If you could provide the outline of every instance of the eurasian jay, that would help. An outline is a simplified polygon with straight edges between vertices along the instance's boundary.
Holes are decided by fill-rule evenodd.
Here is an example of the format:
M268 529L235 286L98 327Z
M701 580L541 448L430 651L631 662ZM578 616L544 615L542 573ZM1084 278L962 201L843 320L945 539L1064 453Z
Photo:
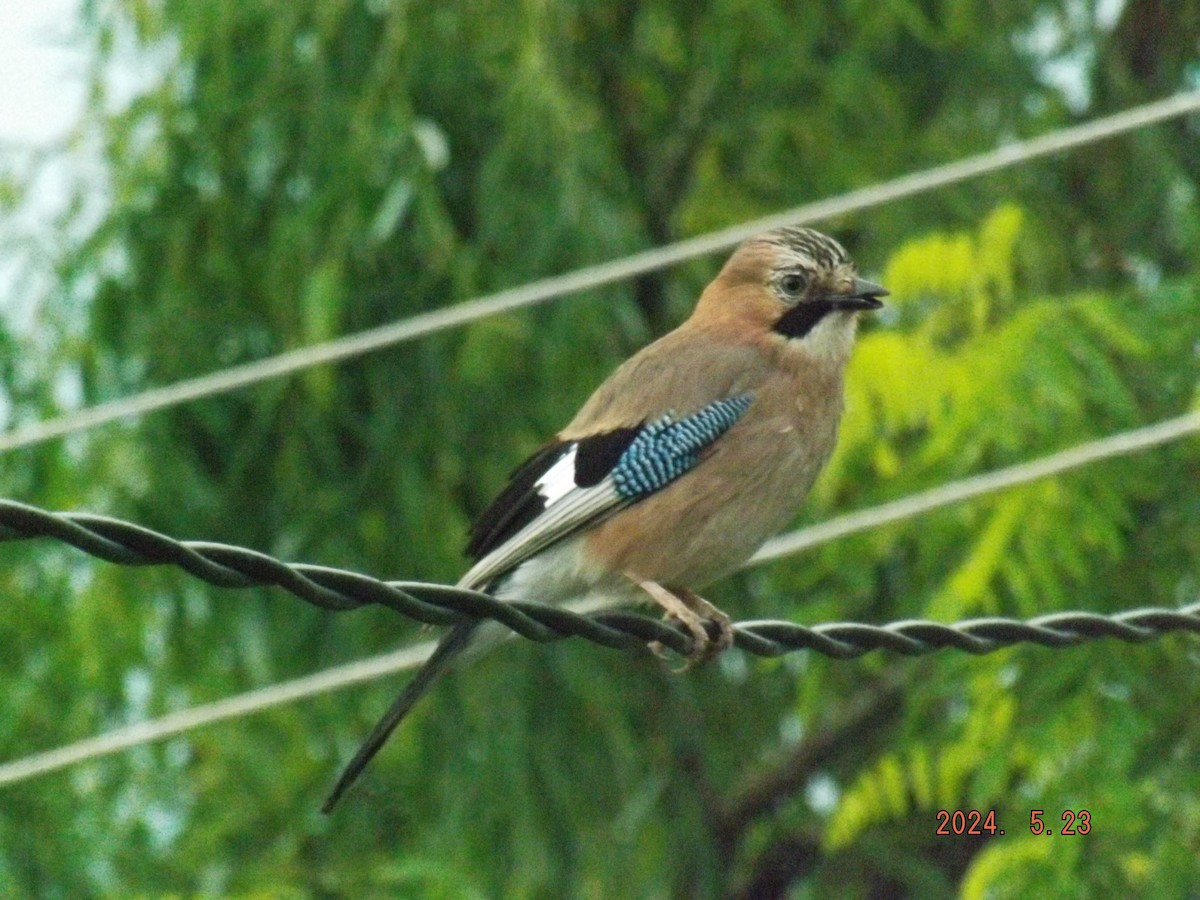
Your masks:
M595 392L566 427L513 474L508 485L473 526L467 552L476 562L457 584L506 600L525 599L556 603L585 599L618 606L653 599L692 633L698 659L727 647L733 637L729 618L693 592L737 568L790 520L833 450L843 406L843 375L851 352L859 312L880 308L886 289L860 278L841 244L808 228L785 227L753 237L740 245L701 296L691 318L623 363ZM469 649L474 654L507 634L502 625L472 621L454 626L371 733L345 770L322 809L329 812L415 703ZM715 622L721 637L711 642L704 620Z

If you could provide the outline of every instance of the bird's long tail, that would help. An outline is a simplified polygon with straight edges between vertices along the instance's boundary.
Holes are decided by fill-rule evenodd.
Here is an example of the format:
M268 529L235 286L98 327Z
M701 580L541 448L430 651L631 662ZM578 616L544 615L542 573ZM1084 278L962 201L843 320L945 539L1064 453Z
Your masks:
M480 622L476 620L455 625L441 640L432 654L377 723L345 768L321 809L324 814L330 813L344 792L351 786L401 722L414 706L443 675L447 673L454 663L472 642Z

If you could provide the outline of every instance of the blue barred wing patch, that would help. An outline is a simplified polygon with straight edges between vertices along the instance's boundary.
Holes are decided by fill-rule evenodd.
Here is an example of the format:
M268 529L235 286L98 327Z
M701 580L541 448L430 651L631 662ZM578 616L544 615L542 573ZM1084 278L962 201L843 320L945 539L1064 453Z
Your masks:
M614 486L619 496L628 501L641 499L661 489L697 465L700 452L718 439L736 423L751 405L752 395L747 393L713 402L695 413L679 420L669 413L643 427L619 459L611 473Z
M717 401L679 420L673 412L644 425L625 427L573 441L558 441L543 450L517 472L507 490L484 516L473 534L472 549L478 554L476 562L460 581L460 586L490 590L496 580L547 548L667 486L699 463L701 454L735 424L750 407L753 397L748 393ZM573 488L566 477L573 464Z

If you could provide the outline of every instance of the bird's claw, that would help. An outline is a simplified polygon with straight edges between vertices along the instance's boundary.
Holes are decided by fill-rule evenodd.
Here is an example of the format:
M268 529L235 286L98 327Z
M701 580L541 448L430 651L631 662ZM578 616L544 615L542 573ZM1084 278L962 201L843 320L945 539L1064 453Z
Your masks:
M734 643L734 634L732 621L728 615L700 596L690 591L671 591L654 582L641 582L641 586L665 609L664 622L682 624L692 635L692 645L679 672L685 671L718 655ZM653 653L663 658L667 657L667 648L660 642L654 641L649 646Z

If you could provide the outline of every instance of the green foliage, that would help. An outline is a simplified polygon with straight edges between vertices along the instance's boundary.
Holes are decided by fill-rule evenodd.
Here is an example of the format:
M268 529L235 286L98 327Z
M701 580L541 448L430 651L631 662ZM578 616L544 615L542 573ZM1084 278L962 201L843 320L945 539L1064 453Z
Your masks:
M873 182L1194 85L1195 14L1131 1L1105 26L1096 3L962 0L824 5L750 2L469 3L90 0L84 23L97 58L92 103L77 141L103 149L103 178L84 177L51 248L15 234L29 178L15 167L0 174L0 253L27 262L16 285L28 304L0 321L0 383L7 422L25 422L325 340ZM1175 637L1138 648L1106 642L1062 652L1025 647L986 657L749 660L738 653L687 675L589 646L509 646L444 685L382 753L357 794L330 820L315 812L324 789L401 681L390 679L201 730L6 788L0 831L0 892L5 896L665 896L984 895L1194 893L1200 817L1193 781L1200 740L1191 705L1195 643ZM1190 124L1177 123L828 224L893 293L855 351L840 449L802 515L811 521L1047 453L1196 406L1200 166ZM512 467L562 425L615 362L682 319L719 262L710 259L6 456L0 463L4 494L45 506L113 513L183 537L236 542L289 558L408 578L454 579L466 528ZM892 525L732 579L712 597L741 617L886 621L1194 602L1200 531L1197 445L1184 441ZM273 591L216 591L169 571L120 569L38 543L4 547L0 747L8 759L382 651L420 633L380 609L334 618ZM933 835L937 808L995 809L1007 834L980 843ZM1030 809L1092 811L1092 835L1035 839L1026 830ZM132 58L156 74L123 106L120 69ZM1085 99L1068 98L1048 77L1061 59L1072 59Z
M866 463L878 478L915 488L1024 459L1030 446L1052 449L1135 424L1136 402L1120 371L1121 361L1149 354L1149 344L1120 316L1119 301L1098 295L1014 299L1015 252L1021 215L1014 207L1001 207L982 224L977 235L933 235L901 248L885 268L885 283L896 286L899 326L912 321L912 329L877 331L864 337L852 363L841 454L824 486L827 492L839 492L849 466L859 478ZM1120 553L1122 527L1131 524L1129 485L1114 485L1105 473L1086 471L1074 477L1085 483L1083 490L1065 491L1054 481L1010 491L970 511L973 539L952 557L946 544L926 546L927 614L944 621L982 611L997 613L1000 592L1021 615L1068 603L1067 589L1088 575L1088 559ZM929 568L958 556L955 572L936 575ZM1070 542L1059 539L1064 530L1072 535Z
M880 822L910 820L918 814L928 821L935 821L938 810L966 810L973 801L983 813L1001 800L1015 773L1029 764L1024 754L1014 752L1012 741L1017 703L1003 688L995 674L974 679L986 689L974 692L971 716L958 724L962 735L935 749L920 743L907 746L902 753L886 753L858 777L857 781L842 797L825 833L825 846L833 852L853 844L865 830Z

